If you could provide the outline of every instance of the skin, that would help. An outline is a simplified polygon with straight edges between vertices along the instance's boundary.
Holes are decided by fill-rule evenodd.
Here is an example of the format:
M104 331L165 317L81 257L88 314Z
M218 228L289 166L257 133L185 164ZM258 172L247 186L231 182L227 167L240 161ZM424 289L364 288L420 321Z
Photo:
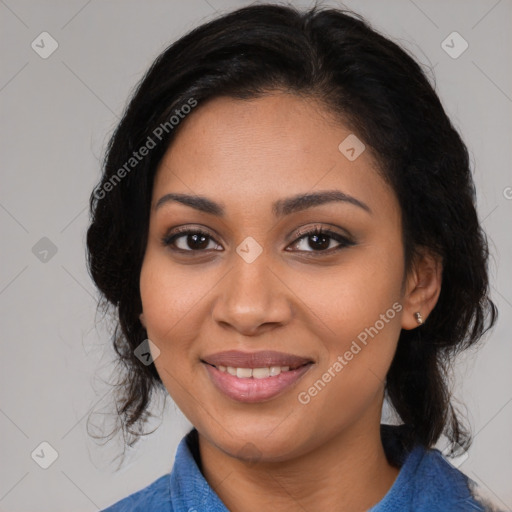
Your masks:
M349 161L337 147L352 132L314 100L278 92L252 100L217 98L199 107L185 119L155 176L147 247L139 281L143 308L141 320L161 354L154 363L168 392L199 433L200 452L204 476L231 511L292 510L329 510L363 511L379 502L391 487L399 470L387 463L379 432L385 377L393 357L401 329L417 328L414 312L420 311L425 321L440 295L441 263L425 249L407 274L404 267L400 209L394 192L378 173L377 162L368 147L355 161ZM201 357L225 350L275 350L312 358L314 365L292 388L267 402L246 404L227 398L212 384ZM350 347L364 329L373 325L397 302L402 308L307 405L299 402L298 394L309 389ZM272 213L272 202L292 195L337 189L365 203L372 212L347 202L329 202L278 218ZM177 202L167 202L156 208L158 200L170 192L205 196L223 206L226 214L221 218ZM162 244L162 238L178 226L203 229L211 235L201 252L188 244L186 234L173 243L182 253ZM328 237L328 250L321 252L310 237L296 235L319 226L351 238L355 244L334 251L340 242ZM235 249L250 235L264 250L251 264L242 259Z

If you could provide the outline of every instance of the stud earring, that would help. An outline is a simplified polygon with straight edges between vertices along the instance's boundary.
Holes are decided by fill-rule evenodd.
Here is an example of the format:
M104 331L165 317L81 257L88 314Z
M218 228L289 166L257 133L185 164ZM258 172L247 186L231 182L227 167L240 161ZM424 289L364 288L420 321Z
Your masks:
M414 316L419 326L423 324L423 320L422 316L420 312L416 312L415 314L414 312Z

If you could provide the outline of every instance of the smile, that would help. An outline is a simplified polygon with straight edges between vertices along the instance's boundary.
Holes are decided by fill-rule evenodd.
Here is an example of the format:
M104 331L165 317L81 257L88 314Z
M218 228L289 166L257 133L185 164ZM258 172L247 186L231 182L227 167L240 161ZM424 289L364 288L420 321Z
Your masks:
M201 360L205 367L212 383L224 395L238 402L253 403L266 401L275 398L291 388L314 364L311 359L289 354L267 351L252 353L247 353L235 351L230 351L210 355Z
M221 371L240 378L250 378L261 379L271 377L279 376L282 372L286 372L290 370L290 366L276 366L257 368L245 368L228 366L228 367L220 365L215 368Z

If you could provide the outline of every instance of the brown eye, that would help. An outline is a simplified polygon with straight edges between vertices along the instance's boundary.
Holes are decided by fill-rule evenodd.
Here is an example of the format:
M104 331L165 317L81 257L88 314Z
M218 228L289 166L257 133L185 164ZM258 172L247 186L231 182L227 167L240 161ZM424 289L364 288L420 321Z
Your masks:
M209 233L199 230L194 230L189 229L185 230L181 230L177 233L168 235L162 239L162 243L166 246L168 246L175 250L187 252L198 252L206 250L218 250L219 244L216 243Z
M340 234L332 231L319 228L314 229L301 234L301 236L291 245L299 250L299 251L319 253L324 252L332 253L343 248L355 245L355 242Z

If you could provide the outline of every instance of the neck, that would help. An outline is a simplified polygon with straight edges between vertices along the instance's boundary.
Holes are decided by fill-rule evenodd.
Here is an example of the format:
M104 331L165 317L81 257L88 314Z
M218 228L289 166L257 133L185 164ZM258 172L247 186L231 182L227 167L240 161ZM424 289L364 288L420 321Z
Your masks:
M388 463L380 437L380 426L378 422L369 429L356 424L331 438L318 448L293 459L282 462L260 462L251 464L228 455L199 435L199 445L203 469L205 478L231 512L253 512L264 510L340 510L352 512L360 512L372 507L382 499L394 482L399 470Z

